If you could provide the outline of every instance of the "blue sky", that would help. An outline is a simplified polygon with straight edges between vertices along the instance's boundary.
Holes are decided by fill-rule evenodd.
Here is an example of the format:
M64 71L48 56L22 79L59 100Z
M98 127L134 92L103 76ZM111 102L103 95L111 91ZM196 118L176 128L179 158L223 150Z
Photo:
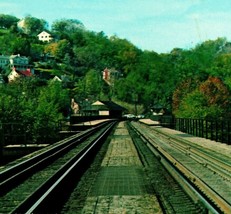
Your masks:
M224 37L231 41L231 0L137 0L32 0L0 0L0 13L5 14L13 15L20 18L30 15L37 18L43 18L51 25L53 21L63 18L68 18L77 19L83 23L88 30L98 32L102 31L108 36L117 35L119 38L126 39L142 50L148 50L160 53L167 53L176 47L185 49L189 49L206 40L213 40L219 37Z

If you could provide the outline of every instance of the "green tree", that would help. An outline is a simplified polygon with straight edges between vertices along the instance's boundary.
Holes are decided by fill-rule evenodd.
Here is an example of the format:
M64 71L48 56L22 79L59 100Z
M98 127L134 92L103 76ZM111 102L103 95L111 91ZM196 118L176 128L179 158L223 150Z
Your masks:
M231 89L231 53L222 53L218 55L217 55L214 60L211 66L208 70L208 73L213 76L219 77L229 88L230 91Z
M71 45L69 41L65 39L58 41L57 44L57 48L55 52L55 55L54 55L57 60L59 61L63 61L67 55L68 53L68 55L72 55L72 49Z
M30 45L30 55L33 61L38 61L41 57L42 56L43 56L45 51L43 50L45 49L44 46L45 45L33 43Z
M4 14L0 14L0 28L4 28L8 29L14 25L16 25L19 20L17 17L10 15Z
M28 39L20 37L17 38L12 41L12 54L19 54L23 56L30 56L30 52L31 48L30 46L31 44Z
M186 94L181 101L181 102L178 109L175 111L175 115L178 117L199 119L200 118L204 118L209 114L211 114L208 111L208 105L207 107L206 97L198 90L194 90L193 92L189 93Z
M55 35L60 39L65 39L69 38L72 34L77 32L80 31L84 30L85 28L82 22L76 19L62 19L54 21L51 27L54 34Z
M118 37L114 36L110 38L110 40L114 49L116 50L114 57L115 59L114 58L115 64L116 62L115 68L121 70L125 73L130 73L128 72L132 71L136 64L138 56L141 54L141 50L139 49L126 39L119 39Z
M61 82L51 82L47 85L42 81L35 77L19 78L14 82L10 84L1 86L0 89L1 90L0 97L0 118L1 122L20 122L23 126L27 135L29 141L34 143L45 142L49 143L54 140L57 135L56 127L58 120L64 118L64 112L69 104L70 103L69 94L67 90L62 88Z
M33 17L29 15L24 18L24 27L23 25L24 32L32 36L36 36L38 34L42 31L47 29L48 27L48 22L43 19L39 19L35 17Z
M88 71L84 79L85 83L85 90L86 94L90 95L90 96L95 98L93 99L99 99L99 98L101 91L101 85L102 85L101 81L102 81L100 77L98 72L96 70L92 69Z

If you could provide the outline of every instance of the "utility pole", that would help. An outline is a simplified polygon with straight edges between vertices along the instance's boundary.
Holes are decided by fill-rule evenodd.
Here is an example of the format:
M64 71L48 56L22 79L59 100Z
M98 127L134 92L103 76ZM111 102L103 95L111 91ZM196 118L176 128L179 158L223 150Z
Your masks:
M137 107L138 99L138 95L136 94L134 94L134 98L135 112L136 117L137 115Z

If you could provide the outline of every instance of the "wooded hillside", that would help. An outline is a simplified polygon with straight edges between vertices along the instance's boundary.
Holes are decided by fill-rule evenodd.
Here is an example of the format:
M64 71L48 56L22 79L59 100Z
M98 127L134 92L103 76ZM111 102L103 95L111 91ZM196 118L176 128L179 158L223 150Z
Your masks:
M87 99L93 102L97 99L112 99L128 105L134 106L135 102L139 107L139 113L148 113L151 107L158 104L171 110L176 117L203 118L218 118L230 116L231 65L231 43L224 38L218 38L215 40L209 40L195 46L194 48L186 50L178 48L173 49L170 53L159 54L154 51L145 50L141 50L127 40L119 38L116 36L109 37L102 32L94 32L85 28L83 23L78 20L63 19L55 21L49 30L46 21L30 16L25 17L25 24L23 29L17 27L18 18L12 16L0 14L0 53L4 55L19 54L30 58L30 63L35 65L37 70L60 76L65 75L69 78L68 84L64 85L61 89L66 91L69 99L74 97L76 101L80 103ZM110 70L116 71L120 74L112 77L112 84L107 84L103 79L102 73L106 67ZM37 36L43 29L52 34L53 39L50 43L45 43L38 40ZM1 97L0 102L0 110L5 112L8 105ZM0 71L5 80L9 71L6 69L1 68ZM1 90L7 91L8 83L1 85ZM48 82L35 87L48 87ZM135 111L132 106L129 111ZM8 91L9 97L13 95ZM12 104L8 108L13 108ZM6 96L1 93L1 96ZM10 109L7 111L14 111Z

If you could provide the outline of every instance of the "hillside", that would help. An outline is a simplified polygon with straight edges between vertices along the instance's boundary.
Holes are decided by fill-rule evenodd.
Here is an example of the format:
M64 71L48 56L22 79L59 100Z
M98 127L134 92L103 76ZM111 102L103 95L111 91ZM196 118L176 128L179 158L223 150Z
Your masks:
M79 20L65 19L58 20L52 23L51 29L47 30L47 22L31 16L25 17L25 26L18 28L17 24L18 18L9 16L10 21L1 23L0 39L1 49L1 54L6 55L15 54L19 54L30 58L30 63L36 65L36 70L42 72L60 76L64 75L68 77L68 83L64 85L68 91L70 97L74 97L78 102L82 102L86 99L93 101L97 99L110 99L117 100L121 103L126 103L132 106L139 105L142 112L138 113L149 113L151 107L158 104L163 106L171 111L177 116L204 118L212 118L221 117L230 113L229 109L231 84L230 74L231 62L230 42L223 38L207 41L197 45L193 49L187 50L176 48L169 53L165 54L158 54L152 51L142 51L126 39L121 39L115 36L108 37L102 32L93 32L85 28L83 23ZM112 70L118 71L119 75L111 75L110 77L113 84L107 84L103 79L103 72L105 68ZM49 42L38 41L37 34L44 30L51 34L53 39ZM7 70L2 68L1 74L6 76ZM134 107L129 108L134 112Z

